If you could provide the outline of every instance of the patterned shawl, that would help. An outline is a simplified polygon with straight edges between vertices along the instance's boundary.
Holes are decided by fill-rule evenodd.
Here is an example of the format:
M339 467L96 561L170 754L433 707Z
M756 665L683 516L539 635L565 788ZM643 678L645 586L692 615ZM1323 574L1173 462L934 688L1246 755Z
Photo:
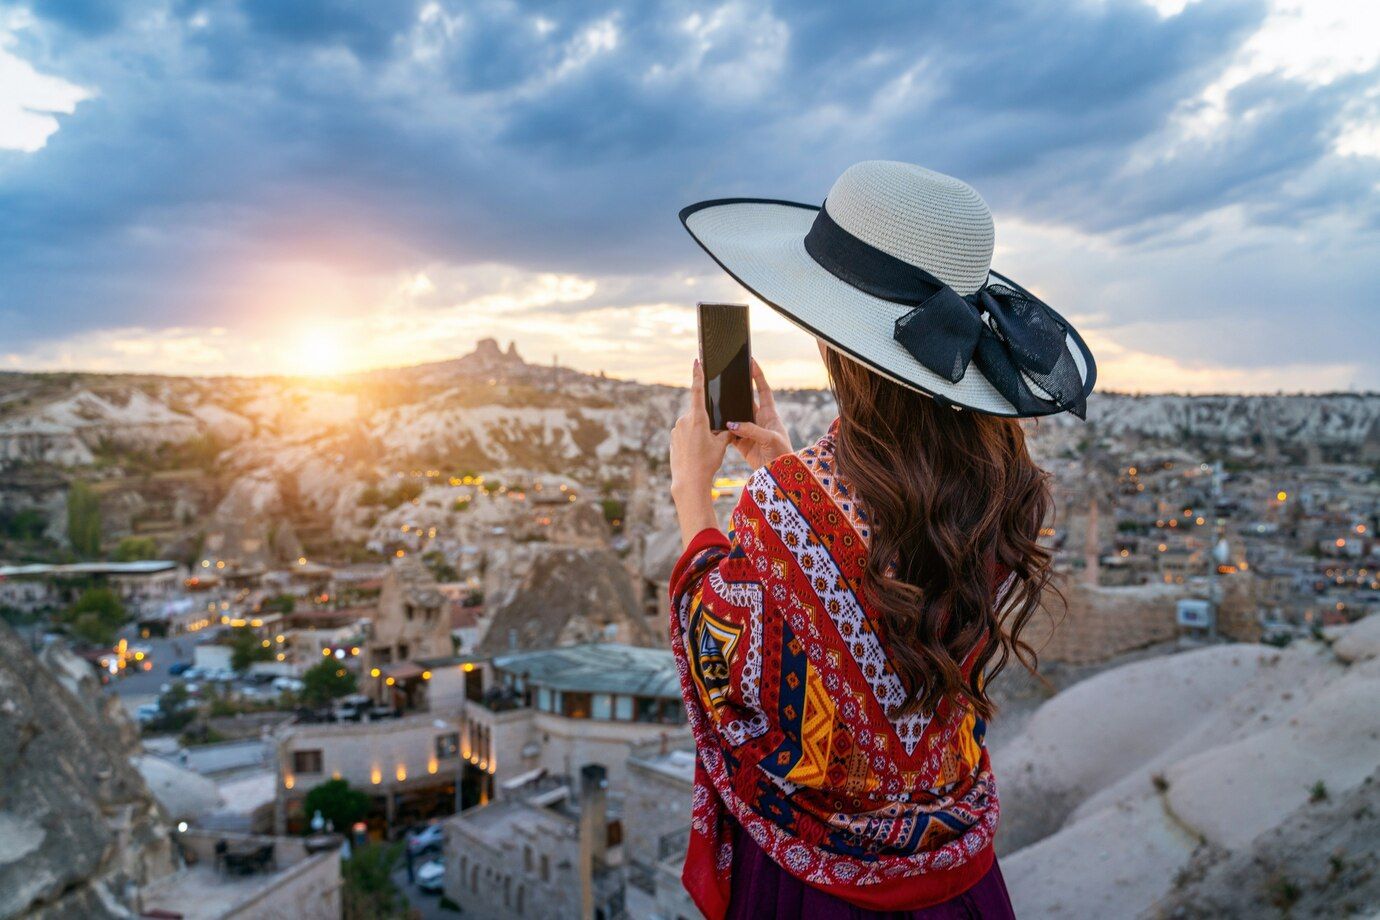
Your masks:
M887 658L881 624L860 593L869 536L866 516L833 471L833 430L799 454L782 456L752 475L733 514L730 536L707 528L688 545L671 578L671 642L698 751L691 835L682 881L710 920L724 917L731 892L733 820L793 876L861 906L881 910L919 908L958 895L988 871L999 810L981 721L968 707L947 703L931 714L891 715L905 699L903 687Z

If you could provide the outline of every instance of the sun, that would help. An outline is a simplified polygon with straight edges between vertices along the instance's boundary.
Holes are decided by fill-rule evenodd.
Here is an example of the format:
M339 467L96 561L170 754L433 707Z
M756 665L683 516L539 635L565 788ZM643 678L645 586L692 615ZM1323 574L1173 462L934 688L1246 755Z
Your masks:
M344 369L344 353L339 339L332 331L320 328L313 328L304 333L300 340L293 359L297 373L314 376L325 376L341 373Z

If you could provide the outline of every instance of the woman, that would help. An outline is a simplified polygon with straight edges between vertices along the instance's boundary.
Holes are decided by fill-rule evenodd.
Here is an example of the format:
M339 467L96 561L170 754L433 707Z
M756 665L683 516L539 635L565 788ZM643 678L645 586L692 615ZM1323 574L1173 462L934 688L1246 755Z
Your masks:
M1036 542L1051 505L1046 477L1029 458L1018 418L1083 410L1095 378L1093 357L1070 325L1036 298L990 270L993 234L990 212L975 191L957 180L908 164L871 162L851 167L833 186L823 209L770 200L730 199L693 205L680 214L688 230L720 265L754 294L818 338L839 416L822 439L795 454L764 375L754 364L757 421L711 432L696 362L689 408L671 434L672 492L686 549L672 576L671 638L698 753L691 840L682 880L707 917L1011 917L1011 908L992 850L999 800L982 738L994 707L985 687L1013 655L1033 669L1036 655L1020 638L1050 576L1050 553ZM723 534L712 507L711 483L730 445L755 469Z

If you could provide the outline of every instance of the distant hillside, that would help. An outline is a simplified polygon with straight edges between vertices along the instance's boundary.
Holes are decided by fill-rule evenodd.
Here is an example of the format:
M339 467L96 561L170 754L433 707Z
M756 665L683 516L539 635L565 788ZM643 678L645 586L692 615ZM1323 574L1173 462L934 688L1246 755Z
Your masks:
M364 541L384 511L373 498L391 494L400 479L484 472L499 480L522 481L538 475L559 475L590 489L627 498L635 478L646 489L661 489L668 429L685 402L683 389L589 375L567 368L529 364L512 348L484 339L473 353L452 360L336 378L179 377L72 373L0 375L0 557L35 555L12 541L33 538L36 525L55 546L65 542L67 488L75 478L95 484L107 537L147 533L171 551L194 555L200 541L215 533L287 559L306 549ZM1193 448L1247 464L1273 460L1374 462L1380 455L1380 395L1236 396L1132 396L1095 394L1086 424L1066 415L1030 425L1037 456L1076 458L1093 445L1110 454L1147 445ZM832 398L823 390L782 391L777 400L798 444L819 435L834 415Z

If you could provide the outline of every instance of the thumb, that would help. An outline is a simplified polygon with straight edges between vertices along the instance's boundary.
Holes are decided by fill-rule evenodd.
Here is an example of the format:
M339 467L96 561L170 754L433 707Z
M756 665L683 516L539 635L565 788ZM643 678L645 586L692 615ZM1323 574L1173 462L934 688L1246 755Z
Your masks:
M763 444L769 443L779 438L775 433L752 422L726 422L727 428L740 438Z

